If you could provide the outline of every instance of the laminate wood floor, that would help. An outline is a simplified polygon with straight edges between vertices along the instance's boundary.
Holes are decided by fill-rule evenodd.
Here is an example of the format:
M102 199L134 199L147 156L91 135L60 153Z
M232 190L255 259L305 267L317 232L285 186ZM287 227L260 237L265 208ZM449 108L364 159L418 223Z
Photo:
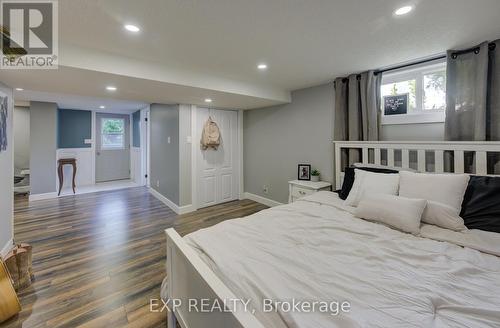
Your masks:
M29 203L26 197L15 197L15 241L33 244L33 264L35 280L31 286L19 293L23 309L19 315L0 325L6 327L166 327L166 314L150 313L149 308L149 298L159 298L160 286L165 274L166 251L164 230L172 226L182 235L213 225L225 220L246 216L267 207L249 200L236 201L207 208L181 216L177 215L148 192L146 188L132 188L119 190L65 197Z

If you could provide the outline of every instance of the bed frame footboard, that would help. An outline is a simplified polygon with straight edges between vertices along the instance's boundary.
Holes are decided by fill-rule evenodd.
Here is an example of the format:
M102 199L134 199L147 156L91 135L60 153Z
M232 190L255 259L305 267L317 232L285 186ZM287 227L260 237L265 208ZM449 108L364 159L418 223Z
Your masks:
M265 328L251 312L245 311L243 306L233 306L239 302L233 303L237 298L202 260L198 255L182 238L173 228L166 230L167 246L167 264L169 309L168 316L168 328L175 328L176 320L184 328L205 328L209 327L226 328ZM226 304L226 311L208 311L202 310L201 302L222 304Z

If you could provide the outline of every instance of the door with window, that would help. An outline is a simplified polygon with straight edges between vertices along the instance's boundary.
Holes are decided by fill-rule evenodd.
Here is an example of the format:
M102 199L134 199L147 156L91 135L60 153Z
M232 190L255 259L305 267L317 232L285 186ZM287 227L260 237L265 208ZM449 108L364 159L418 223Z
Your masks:
M96 182L101 182L128 179L130 178L130 135L129 137L130 126L129 115L116 114L96 113Z
M239 193L239 173L238 115L238 111L209 109L205 108L198 108L196 119L197 133L195 142L199 145L202 130L205 123L210 117L217 123L220 131L221 143L217 150L212 149L202 150L201 147L197 147L197 183L198 187L197 202L198 208L209 206L238 199Z

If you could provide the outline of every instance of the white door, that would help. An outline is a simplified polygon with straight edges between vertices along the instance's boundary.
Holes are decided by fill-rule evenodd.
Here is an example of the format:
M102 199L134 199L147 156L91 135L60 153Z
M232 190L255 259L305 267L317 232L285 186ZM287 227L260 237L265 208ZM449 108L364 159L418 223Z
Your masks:
M130 178L130 123L129 115L116 114L96 113L96 182L100 182L126 179Z
M192 140L199 145L202 130L205 123L210 116L218 124L221 134L221 144L217 150L212 149L202 150L200 146L197 146L197 181L198 187L197 202L199 208L213 205L238 199L239 185L239 170L238 155L239 151L238 138L238 111L208 109L199 107L196 116L197 136L197 140Z

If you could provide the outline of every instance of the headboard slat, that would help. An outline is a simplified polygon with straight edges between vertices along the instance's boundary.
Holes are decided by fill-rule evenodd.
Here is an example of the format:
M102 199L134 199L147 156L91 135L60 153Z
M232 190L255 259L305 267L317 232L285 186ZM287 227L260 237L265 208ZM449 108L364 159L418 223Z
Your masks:
M436 150L434 151L435 161L435 172L438 173L443 173L444 171L444 151L442 150Z
M481 175L486 175L487 173L487 152L483 151L480 151L476 152L475 160L476 162L476 174Z
M488 175L488 154L493 152L500 153L500 142L449 142L445 141L429 142L407 141L334 141L335 167L335 183L338 189L342 186L343 167L341 167L342 159L342 149L356 149L361 150L362 158L362 163L369 164L369 149L373 149L374 153L374 163L381 166L381 150L387 150L387 162L385 166L395 166L395 150L401 150L401 168L410 168L410 151L417 151L417 167L418 171L423 172L427 171L427 151L434 152L434 170L437 174L445 172L445 152L451 151L454 155L454 164L453 173L465 173L465 152L473 152L475 160L475 174L482 175Z

